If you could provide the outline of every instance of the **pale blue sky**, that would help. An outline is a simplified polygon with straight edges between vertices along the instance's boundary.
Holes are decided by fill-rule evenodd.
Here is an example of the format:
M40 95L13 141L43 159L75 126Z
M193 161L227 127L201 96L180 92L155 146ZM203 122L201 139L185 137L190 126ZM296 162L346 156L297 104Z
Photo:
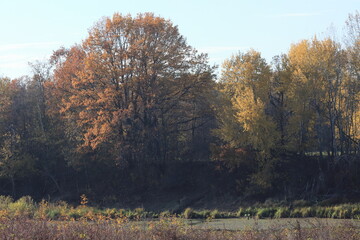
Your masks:
M308 39L316 35L320 37L328 34L331 24L336 28L341 41L341 32L348 14L360 9L360 0L257 0L150 0L55 0L0 0L0 76L17 77L30 73L28 62L46 59L52 52L61 46L68 47L86 38L88 29L103 16L110 16L115 12L135 15L140 12L152 12L170 20L179 27L180 33L187 38L188 43L199 50L209 54L210 63L221 65L224 60L239 51L245 51L251 48L261 52L268 61L275 55L287 52L291 44L304 39Z

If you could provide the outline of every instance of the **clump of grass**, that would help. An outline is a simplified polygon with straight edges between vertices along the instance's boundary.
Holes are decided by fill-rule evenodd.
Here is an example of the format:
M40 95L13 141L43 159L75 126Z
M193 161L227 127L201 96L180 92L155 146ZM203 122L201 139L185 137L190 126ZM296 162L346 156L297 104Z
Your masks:
M210 212L210 217L213 219L220 218L222 216L220 212L216 209Z
M351 215L350 213L351 218L358 219L360 219L360 207L358 206L355 207L351 209Z
M48 210L46 215L47 219L56 220L60 219L62 215L61 212L62 211L58 208L53 208Z
M331 218L335 212L335 207L326 207L324 213L324 217L327 218Z
M237 218L238 216L239 218L244 216L244 210L245 212L244 208L240 207L237 212L236 214Z
M244 212L244 216L248 216L252 217L257 215L256 214L258 210L257 208L249 207L247 208L246 208Z
M0 209L7 209L10 203L13 203L13 199L9 196L0 196Z
M314 208L310 207L304 207L300 209L301 215L303 218L314 217L315 217L315 213Z
M117 209L113 208L108 208L104 210L103 209L102 214L105 216L109 218L113 218L112 219L116 218L120 216L120 212Z
M259 219L266 218L273 218L277 210L274 208L260 208L256 213L256 217L261 218Z
M34 215L35 209L35 205L32 198L29 196L25 196L21 198L14 202L10 202L7 207L10 213L15 216L26 216L31 217Z
M279 209L278 207L274 215L274 218L286 218L290 217L290 211L288 207L280 207Z
M194 210L191 208L186 208L184 212L183 213L183 217L187 219L190 219L194 217L195 215Z
M211 217L211 211L209 210L204 210L200 211L194 211L195 215L194 218L207 219Z
M290 217L293 218L301 218L302 216L301 208L294 208L296 209L292 209L290 212Z
M162 218L167 218L172 216L171 212L168 210L162 212L158 215Z
M324 207L315 207L315 216L319 218L324 218L326 214L326 212Z

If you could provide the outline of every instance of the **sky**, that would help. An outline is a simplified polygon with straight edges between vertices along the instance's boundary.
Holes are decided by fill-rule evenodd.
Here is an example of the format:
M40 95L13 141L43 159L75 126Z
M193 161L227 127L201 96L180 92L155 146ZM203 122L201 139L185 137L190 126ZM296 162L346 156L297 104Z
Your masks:
M245 52L251 48L259 51L269 63L273 56L288 52L291 45L296 43L303 39L310 39L315 35L319 38L335 34L340 42L342 38L342 29L349 14L360 10L360 0L215 0L88 0L0 0L0 77L7 77L14 78L32 74L28 62L44 61L57 49L61 47L70 47L75 44L79 44L87 37L88 31L93 25L103 17L111 17L115 12L134 15L143 12L152 12L159 16L169 19L179 28L180 34L184 36L189 44L201 52L208 53L210 65L221 65L224 60L239 52Z

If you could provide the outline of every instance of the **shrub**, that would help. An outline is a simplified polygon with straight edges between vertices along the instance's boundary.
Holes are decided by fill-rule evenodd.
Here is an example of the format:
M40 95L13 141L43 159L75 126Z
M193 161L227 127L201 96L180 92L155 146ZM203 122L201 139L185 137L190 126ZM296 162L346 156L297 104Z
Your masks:
M3 210L8 209L9 204L12 203L13 203L13 199L9 196L0 196L0 209Z
M146 217L147 215L144 209L145 208L135 208L134 211L134 215L137 219L138 218Z
M300 209L301 215L301 217L307 218L308 217L314 217L315 215L315 210L314 212L313 208L309 207L304 207Z
M194 215L194 210L191 208L186 208L183 214L184 218L189 219L193 218L195 214Z
M324 213L324 217L327 218L331 218L335 212L335 208L333 207L326 207Z
M357 205L353 206L349 205L344 205L342 210L341 213L341 218L347 219L352 218L352 210L357 208L358 207Z
M32 217L34 213L35 209L35 206L33 201L31 197L29 196L24 196L16 201L8 204L8 208L11 214L15 215L16 216L25 216Z
M290 213L290 217L293 218L300 218L302 217L302 213L300 208L297 208L293 209Z
M36 211L34 215L37 218L42 219L46 219L47 217L47 213L49 209L49 203L47 201L43 200L37 205L37 207Z
M275 214L276 210L277 209L271 208L262 208L257 211L256 216L261 219L264 218L273 218Z
M245 213L245 210L244 209L240 207L236 214L238 218L239 217L243 217Z
M126 210L124 209L119 209L118 211L119 217L125 217L126 215Z
M147 216L147 212L143 209L145 208L136 208L133 210L126 210L125 212L125 216L130 219L139 219Z
M119 213L118 212L115 208L108 208L104 210L103 213L106 217L114 219L114 218L118 217Z
M360 219L360 207L358 206L353 208L352 207L351 214L351 218L358 219Z
M71 208L67 211L66 216L69 219L77 220L81 218L81 215L79 209L73 208Z
M315 207L315 216L319 218L324 218L325 216L325 208L323 207Z
M168 211L165 211L161 212L159 216L162 218L166 218L171 217L171 215L170 211L166 210Z
M46 217L47 215L47 218L52 220L56 220L60 219L61 215L61 210L58 208L50 208L47 212Z
M245 209L244 213L244 217L246 215L255 216L257 212L257 209L252 207L248 207L250 208Z
M195 213L193 217L196 218L206 219L210 217L211 211L209 210L204 210L197 212L195 210L194 214Z
M290 212L289 208L285 207L281 207L277 209L274 215L275 218L286 218L290 217Z
M211 218L216 219L216 218L220 218L221 216L220 212L216 209L212 211L211 210L210 216Z

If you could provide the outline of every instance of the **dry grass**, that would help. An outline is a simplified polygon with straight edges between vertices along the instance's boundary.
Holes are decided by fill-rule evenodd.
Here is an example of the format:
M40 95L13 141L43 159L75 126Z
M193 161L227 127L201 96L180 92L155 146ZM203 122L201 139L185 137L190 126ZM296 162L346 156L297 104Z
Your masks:
M110 240L114 239L133 240L169 240L174 239L225 240L233 240L237 239L248 240L259 239L273 240L290 239L299 240L322 239L326 240L335 239L360 239L360 229L349 222L345 222L337 227L319 222L310 227L303 228L298 221L294 226L287 228L275 225L271 226L267 229L259 229L254 228L239 231L219 230L192 227L185 224L183 220L178 218L162 218L158 221L140 222L122 222L110 220L86 221L87 220L75 221L58 221L38 220L30 219L25 217L7 218L3 217L0 221L0 239L25 239L45 239L66 239L70 240L75 239L99 239Z
M271 222L265 226L255 225L244 228L233 230L223 228L219 229L204 225L191 225L184 217L192 218L201 216L211 222L215 218L229 216L216 210L212 211L195 211L188 208L183 217L171 216L170 212L165 212L156 215L157 221L153 215L141 208L132 210L114 209L98 209L86 206L88 202L86 196L82 196L80 206L73 207L63 202L52 204L45 201L34 203L32 199L27 196L15 201L9 198L0 196L0 239L6 240L49 239L59 240L86 239L102 239L110 240L114 239L139 240L185 240L189 239L210 240L246 240L261 239L272 240L292 239L296 240L335 239L360 239L360 228L358 222L341 220L338 224L332 224L322 221L315 221L307 225L295 219L290 225L283 225L275 220L261 220ZM358 207L344 205L339 207L311 209L301 208L299 212L306 217L309 212L314 213L318 212L327 216L333 217L338 215L345 218L360 214ZM257 218L266 217L277 212L272 208L266 209L252 209L239 210L239 216L250 214ZM286 210L283 214L290 212ZM153 220L145 221L150 218Z

